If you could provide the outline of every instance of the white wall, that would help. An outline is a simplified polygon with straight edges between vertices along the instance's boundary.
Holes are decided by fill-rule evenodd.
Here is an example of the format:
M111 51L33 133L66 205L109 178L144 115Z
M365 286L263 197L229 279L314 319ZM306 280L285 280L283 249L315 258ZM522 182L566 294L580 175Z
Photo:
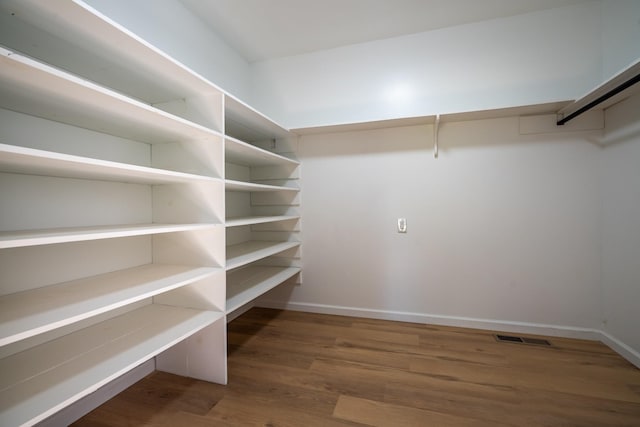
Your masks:
M601 79L601 2L589 2L583 4L460 26L296 56L251 64L253 88L252 105L291 128L296 128L452 112L471 111L573 99L595 86Z
M640 0L603 0L602 5L602 34L603 56L603 80L608 79L633 62L640 58Z
M249 97L250 80L248 63L197 17L190 12L177 0L130 0L124 1L102 0L84 0L91 6L200 74L231 94L243 100Z
M287 301L295 308L378 316L385 311L394 318L441 322L432 316L485 319L516 324L521 322L591 329L600 325L600 292L598 158L600 148L586 141L583 135L519 136L518 117L442 124L440 134L441 158L433 159L431 125L328 134L306 135L300 139L299 156L302 162L303 285L294 287L281 287L267 297L272 303ZM407 217L408 234L396 233L396 218Z
M603 184L602 189L603 211L602 251L602 270L604 331L625 344L635 351L636 358L640 359L640 158L640 94L607 110L607 145L603 152Z

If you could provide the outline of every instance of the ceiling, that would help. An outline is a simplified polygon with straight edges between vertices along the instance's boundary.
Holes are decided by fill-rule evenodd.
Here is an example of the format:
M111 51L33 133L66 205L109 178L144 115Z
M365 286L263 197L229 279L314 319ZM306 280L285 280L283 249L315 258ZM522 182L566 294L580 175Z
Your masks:
M359 43L504 17L585 2L590 0L181 0L184 5L203 20L210 28L248 61L252 62L305 53Z

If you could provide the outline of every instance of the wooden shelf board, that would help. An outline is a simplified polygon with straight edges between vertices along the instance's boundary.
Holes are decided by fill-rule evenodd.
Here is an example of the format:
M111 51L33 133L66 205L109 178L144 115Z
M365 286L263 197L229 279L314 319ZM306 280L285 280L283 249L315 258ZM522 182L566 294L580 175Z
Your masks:
M298 219L300 218L300 216L286 215L281 216L258 216L244 217L228 218L225 223L226 227L240 226L257 224L275 222Z
M225 182L225 189L228 191L253 192L262 192L285 191L299 191L298 188L278 186L269 185L263 184L259 184L247 182L226 179Z
M221 136L219 133L163 111L47 65L7 50L0 47L0 107L121 137L151 143L161 143L188 140L199 140Z
M3 425L32 425L44 419L66 406L91 393L107 383L205 327L225 317L223 313L157 305L149 305L53 340L0 360L0 417Z
M241 165L250 166L288 165L293 166L298 166L300 162L252 145L234 138L227 136L225 139L225 161Z
M0 171L4 172L36 175L51 176L66 178L87 179L132 183L155 184L164 184L198 182L221 182L220 178L210 177L154 168L83 157L5 144L0 144Z
M232 312L277 286L300 272L301 269L296 267L278 267L256 266L251 266L228 273L227 277L227 302L226 308L227 314Z
M0 346L5 345L82 320L209 277L221 269L215 268L152 264L142 266L22 292L7 295L0 298Z
M228 246L226 249L226 270L231 270L261 259L284 251L299 246L301 242L284 242L262 241L250 241L244 243Z
M155 234L185 231L192 231L212 228L221 225L217 224L141 224L137 225L107 226L63 228L0 232L0 249L73 242L102 239L126 237Z

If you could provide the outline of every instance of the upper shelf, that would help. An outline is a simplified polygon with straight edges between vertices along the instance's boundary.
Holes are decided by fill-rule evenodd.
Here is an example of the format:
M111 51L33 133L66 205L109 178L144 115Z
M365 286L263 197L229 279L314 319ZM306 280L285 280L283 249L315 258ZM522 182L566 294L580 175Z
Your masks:
M136 224L134 225L123 225L64 228L12 231L0 232L0 249L75 242L103 239L139 236L166 233L203 230L219 226L218 224Z
M129 95L150 104L158 104L187 98L207 99L210 94L223 95L225 100L226 134L250 142L283 138L291 135L285 128L223 90L201 75L171 57L135 34L80 0L3 0L0 4L0 28L5 27L3 44L102 85Z
M563 117L557 124L561 125L567 122L573 118L591 109L605 109L627 98L640 91L640 59L639 59L585 95L561 109L557 113Z
M4 44L32 56L106 86L153 104L160 103L192 96L196 97L212 93L222 93L221 89L141 38L80 0L3 0L0 4L0 23L8 29L9 36ZM29 43L35 39L39 43Z
M225 97L225 134L244 141L253 142L284 138L291 136L288 130L283 127L243 102L232 96L227 94Z
M40 117L122 137L150 143L158 143L191 140L202 140L214 137L221 137L219 133L92 83L50 66L4 49L0 47L0 107Z
M234 138L227 136L225 139L225 160L232 163L248 166L268 166L283 165L298 166L300 162L252 145Z
M0 144L0 171L4 172L73 178L148 184L164 184L198 182L223 182L220 178L209 177L185 173L108 161L29 148L4 144Z
M515 116L554 114L560 109L570 104L570 100L513 107L500 108L487 110L440 114L439 119L440 123L457 122L492 119ZM326 133L333 132L345 132L369 130L381 129L393 127L415 126L422 125L434 125L437 115L433 114L430 115L381 120L353 123L335 124L331 124L302 128L291 129L291 131L298 135L305 135Z

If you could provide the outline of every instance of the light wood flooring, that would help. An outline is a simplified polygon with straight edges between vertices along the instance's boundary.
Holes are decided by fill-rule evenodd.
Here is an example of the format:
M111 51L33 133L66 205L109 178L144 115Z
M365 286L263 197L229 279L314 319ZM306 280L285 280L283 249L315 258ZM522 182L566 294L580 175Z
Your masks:
M497 342L490 331L445 327L254 308L228 325L229 383L226 387L158 372L152 374L84 417L74 425L79 426L324 426L640 426L640 371L602 343L549 337L552 347Z

